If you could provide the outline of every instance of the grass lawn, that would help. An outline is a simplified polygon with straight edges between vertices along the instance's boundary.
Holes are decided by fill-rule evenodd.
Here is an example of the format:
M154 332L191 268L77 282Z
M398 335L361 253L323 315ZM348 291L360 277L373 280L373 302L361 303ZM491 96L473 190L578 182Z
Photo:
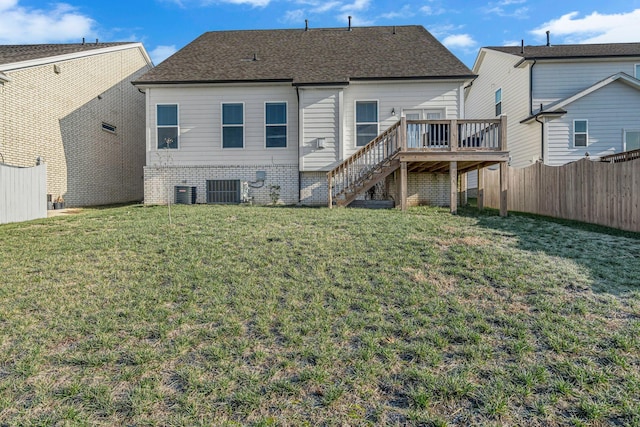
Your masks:
M415 208L403 213L398 211L204 206L172 206L173 226L168 224L166 207L129 206L86 211L78 215L0 226L0 425L353 425L640 425L640 235L516 215L505 218L463 209L458 217L438 208Z

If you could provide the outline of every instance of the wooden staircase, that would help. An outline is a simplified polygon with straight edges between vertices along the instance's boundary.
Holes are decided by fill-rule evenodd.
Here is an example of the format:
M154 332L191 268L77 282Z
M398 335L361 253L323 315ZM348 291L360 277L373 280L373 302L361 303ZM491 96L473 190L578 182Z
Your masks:
M384 179L400 167L400 161L396 158L401 148L401 133L403 129L399 121L340 164L327 174L329 190L329 206L347 206L365 192Z

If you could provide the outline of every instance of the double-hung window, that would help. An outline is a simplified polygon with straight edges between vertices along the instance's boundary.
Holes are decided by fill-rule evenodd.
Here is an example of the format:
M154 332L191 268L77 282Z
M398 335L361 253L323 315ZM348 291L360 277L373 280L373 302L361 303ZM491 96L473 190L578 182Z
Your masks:
M287 106L286 102L267 102L265 105L265 144L266 148L286 148L287 144Z
M494 97L495 103L495 115L499 117L502 113L502 93L501 88L497 90L496 89Z
M378 134L378 101L356 101L356 146L363 146L367 144L372 140L375 139Z
M573 120L573 133L574 147L586 147L588 144L588 120Z
M157 104L157 149L178 149L178 144L179 127L178 120L178 104Z
M222 103L222 148L244 148L244 103Z

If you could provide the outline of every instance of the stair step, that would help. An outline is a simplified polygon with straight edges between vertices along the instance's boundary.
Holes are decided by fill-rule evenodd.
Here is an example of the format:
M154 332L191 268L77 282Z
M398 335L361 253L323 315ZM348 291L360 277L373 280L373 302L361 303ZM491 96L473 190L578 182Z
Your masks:
M395 202L392 200L353 200L347 207L354 208L379 209L391 209L395 208Z

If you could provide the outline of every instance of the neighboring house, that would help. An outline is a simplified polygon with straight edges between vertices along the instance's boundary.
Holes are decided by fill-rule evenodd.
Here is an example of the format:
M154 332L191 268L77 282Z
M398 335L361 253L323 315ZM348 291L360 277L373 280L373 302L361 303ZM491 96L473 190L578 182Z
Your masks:
M144 95L129 83L153 67L152 63L141 43L95 43L28 45L0 45L0 161L15 166L32 166L43 161L47 166L47 191L51 199L63 198L67 206L87 206L139 200L143 198L144 134Z
M543 46L484 47L480 51L472 70L479 76L467 90L465 106L467 117L496 117L506 113L509 117L507 130L512 167L525 167L539 161L549 165L560 165L589 156L595 158L620 152L640 148L640 43L591 44L577 45L552 45L548 43Z
M464 113L463 98L464 87L476 76L421 26L237 31L207 32L134 82L147 96L147 161L145 169L145 203L156 204L172 199L174 186L195 187L197 203L238 202L248 194L257 203L269 203L274 185L282 203L291 204L326 205L328 200L327 173L386 130L397 125L402 115L412 120L448 120L440 128L440 138L445 141L449 120L462 118ZM408 202L449 205L451 192L448 163L439 173L409 173Z

